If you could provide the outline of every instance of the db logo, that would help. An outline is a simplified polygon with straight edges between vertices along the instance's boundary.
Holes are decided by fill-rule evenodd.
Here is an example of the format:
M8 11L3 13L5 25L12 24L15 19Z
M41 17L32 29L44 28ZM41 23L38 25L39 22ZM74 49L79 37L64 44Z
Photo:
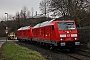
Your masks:
M67 34L67 37L70 37L70 34Z

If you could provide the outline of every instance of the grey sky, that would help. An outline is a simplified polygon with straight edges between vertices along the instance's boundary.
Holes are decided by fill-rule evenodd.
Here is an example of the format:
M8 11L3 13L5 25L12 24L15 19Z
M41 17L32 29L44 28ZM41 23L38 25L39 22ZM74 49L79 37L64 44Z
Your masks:
M41 0L0 0L0 17L5 16L5 14L3 13L7 12L8 14L15 15L16 12L21 10L22 8L23 7L25 6L29 9L27 10L31 10L32 6L34 10L34 11L38 11L39 12L40 11L39 6L40 1L43 1Z

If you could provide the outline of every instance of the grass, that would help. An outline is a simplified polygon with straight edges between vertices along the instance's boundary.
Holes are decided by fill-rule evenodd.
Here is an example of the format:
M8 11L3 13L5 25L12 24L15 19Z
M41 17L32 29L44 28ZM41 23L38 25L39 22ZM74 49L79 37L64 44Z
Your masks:
M9 42L5 43L5 45L3 47L3 54L2 54L4 58L0 60L45 60L44 56L43 58L41 54L35 51L29 50L28 48L22 47L18 45L13 42Z

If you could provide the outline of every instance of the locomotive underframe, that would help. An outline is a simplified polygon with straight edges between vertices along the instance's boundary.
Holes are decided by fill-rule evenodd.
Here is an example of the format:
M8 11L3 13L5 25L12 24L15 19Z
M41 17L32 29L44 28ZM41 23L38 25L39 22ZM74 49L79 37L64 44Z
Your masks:
M24 41L35 42L39 43L38 42L40 43L38 44L43 43L44 46L44 44L48 44L48 45L60 48L64 48L62 49L67 48L76 48L80 47L80 42L78 41L73 41L63 42L65 41L61 42L54 41L48 40L43 40L35 38L30 38L26 39L28 38L22 38L24 39L20 38L19 38L18 37L19 41Z

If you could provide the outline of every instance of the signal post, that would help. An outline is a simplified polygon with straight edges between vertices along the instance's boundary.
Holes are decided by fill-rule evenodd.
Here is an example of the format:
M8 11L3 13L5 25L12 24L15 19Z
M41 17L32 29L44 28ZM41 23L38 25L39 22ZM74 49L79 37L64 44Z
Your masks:
M6 37L6 43L7 41L8 37L7 39L8 31L8 27L6 25L5 29Z

